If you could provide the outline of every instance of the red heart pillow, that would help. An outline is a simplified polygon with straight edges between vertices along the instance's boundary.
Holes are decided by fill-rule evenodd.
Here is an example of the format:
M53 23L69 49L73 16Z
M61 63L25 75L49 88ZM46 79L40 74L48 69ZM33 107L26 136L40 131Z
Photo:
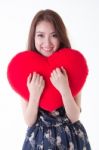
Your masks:
M45 80L45 88L43 94L42 94L39 106L44 109L48 111L52 111L62 106L63 105L62 100L60 93L56 90L50 81L50 74L54 68L63 66L67 71L69 82L72 94L74 96L80 91L83 86L86 79L88 73L88 69L86 61L84 57L81 53L76 50L71 49L67 48L64 48L60 50L48 57L43 56L33 51L24 51L19 53L15 56L13 57L8 66L7 71L7 75L9 82L14 90L24 98L28 101L29 97L29 93L26 84L28 75L33 72L37 72L43 76Z

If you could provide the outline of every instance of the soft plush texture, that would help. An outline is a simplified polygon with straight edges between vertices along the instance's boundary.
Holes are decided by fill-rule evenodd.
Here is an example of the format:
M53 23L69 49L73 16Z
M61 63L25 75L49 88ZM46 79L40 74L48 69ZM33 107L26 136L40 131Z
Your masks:
M14 56L8 64L7 73L8 80L12 88L19 94L27 101L29 100L29 92L26 84L27 82L27 78L30 73L36 72L43 76L45 80L45 86L43 94L41 95L41 99L39 105L42 108L50 112L62 106L63 106L62 99L60 94L55 88L52 84L50 80L50 75L54 68L59 67L63 66L66 69L68 76L70 88L73 96L77 96L76 95L82 88L86 80L86 78L88 74L88 67L86 61L84 57L79 51L72 49L66 48L64 48L59 50L53 54L51 56L47 57L41 55L36 52L32 51L23 51Z

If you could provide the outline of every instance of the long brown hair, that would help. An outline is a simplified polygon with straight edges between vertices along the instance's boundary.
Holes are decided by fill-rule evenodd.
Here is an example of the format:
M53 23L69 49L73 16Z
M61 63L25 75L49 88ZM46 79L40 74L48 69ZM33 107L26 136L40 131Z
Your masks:
M53 24L55 28L57 35L60 41L60 47L58 48L71 48L71 45L68 37L66 28L61 17L54 11L47 9L46 10L42 10L37 13L34 17L31 24L28 38L28 42L27 49L30 50L36 50L35 45L35 39L34 41L36 27L39 22L43 21L47 21Z

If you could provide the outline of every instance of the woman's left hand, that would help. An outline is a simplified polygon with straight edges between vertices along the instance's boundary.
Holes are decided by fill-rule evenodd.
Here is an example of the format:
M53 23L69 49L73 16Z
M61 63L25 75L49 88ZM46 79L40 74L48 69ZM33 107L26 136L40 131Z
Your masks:
M62 67L61 68L57 68L52 71L51 75L50 80L53 85L60 93L60 94L64 94L62 93L66 92L66 88L69 88L69 85L68 78L66 70Z

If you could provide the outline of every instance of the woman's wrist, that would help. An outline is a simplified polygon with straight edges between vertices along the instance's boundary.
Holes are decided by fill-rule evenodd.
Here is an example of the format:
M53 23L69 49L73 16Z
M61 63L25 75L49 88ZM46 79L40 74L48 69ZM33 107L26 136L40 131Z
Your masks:
M29 101L30 101L34 104L38 106L39 104L39 100L40 98L35 96L32 94L30 94Z
M61 95L62 97L66 96L71 95L71 90L69 86L67 87L61 91Z

